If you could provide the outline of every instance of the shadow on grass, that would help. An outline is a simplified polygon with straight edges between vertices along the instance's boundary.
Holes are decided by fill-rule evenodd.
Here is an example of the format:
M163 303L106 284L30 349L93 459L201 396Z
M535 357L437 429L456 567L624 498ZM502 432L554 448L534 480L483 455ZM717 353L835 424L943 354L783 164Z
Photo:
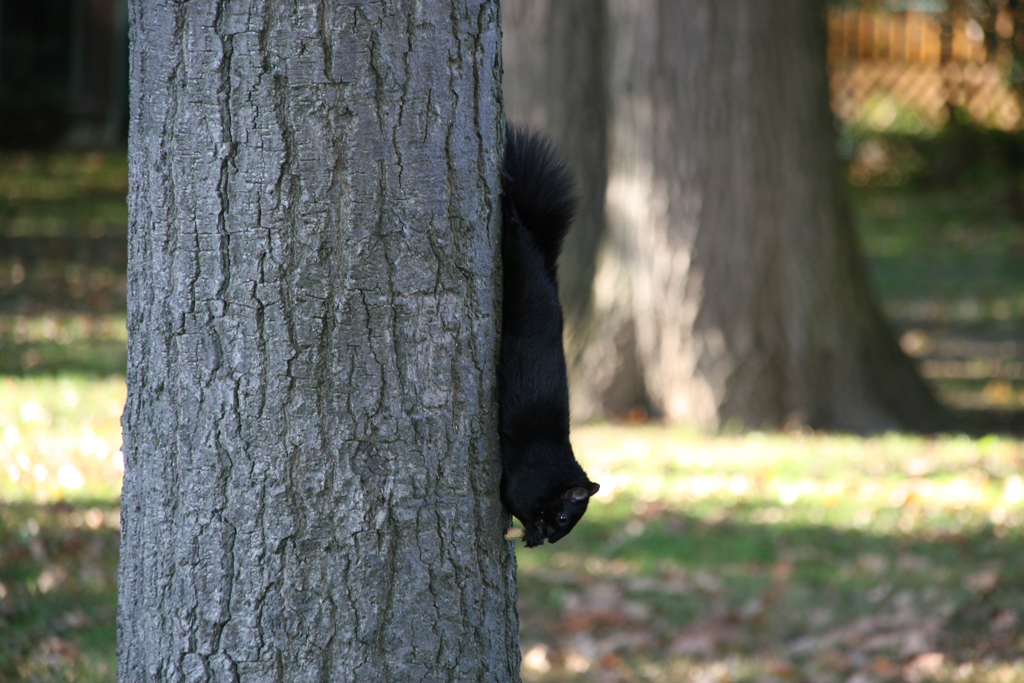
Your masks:
M89 262L90 250L84 247L80 259L58 257L24 250L5 253L0 240L0 374L26 376L72 373L100 376L124 374L127 360L125 320L126 314L126 278L123 260L124 240L107 240L117 255L105 254L106 247L97 247L96 261ZM41 240L56 245L64 240ZM71 239L69 249L77 243Z
M94 377L106 377L125 374L127 355L125 342L95 340L74 344L63 344L52 342L17 344L0 337L0 375L23 377L58 375L70 373Z
M979 409L975 410L960 410L955 412L958 423L966 434L978 437L990 434L997 434L1018 437L1024 436L1024 411L1018 410Z
M715 521L667 511L657 503L648 503L643 514L616 515L598 508L580 523L569 542L535 551L519 548L521 612L524 648L540 642L552 648L552 662L571 662L580 651L601 660L610 652L625 662L668 662L684 658L691 663L732 660L769 662L767 670L749 670L738 678L778 679L777 667L789 673L782 678L844 680L860 672L874 680L910 675L923 662L949 671L965 663L1002 662L1017 668L1024 653L1024 576L1020 571L1024 542L1019 526L987 526L890 535L802 522L755 522L750 520L780 514L779 508L739 505ZM557 676L535 680L562 680Z
M119 535L119 506L114 500L37 505L26 503L0 503L0 634L0 680L38 680L113 681L116 676L116 581Z

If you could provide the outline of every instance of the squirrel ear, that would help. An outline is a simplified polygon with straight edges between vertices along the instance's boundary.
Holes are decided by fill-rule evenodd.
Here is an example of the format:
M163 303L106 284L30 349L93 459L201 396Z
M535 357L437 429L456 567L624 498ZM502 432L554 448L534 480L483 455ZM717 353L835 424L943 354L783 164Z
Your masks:
M591 482L589 485L589 495L592 496L596 494L600 488L600 484Z
M587 499L590 495L585 487L576 487L566 491L563 495L563 497L574 502L578 502Z

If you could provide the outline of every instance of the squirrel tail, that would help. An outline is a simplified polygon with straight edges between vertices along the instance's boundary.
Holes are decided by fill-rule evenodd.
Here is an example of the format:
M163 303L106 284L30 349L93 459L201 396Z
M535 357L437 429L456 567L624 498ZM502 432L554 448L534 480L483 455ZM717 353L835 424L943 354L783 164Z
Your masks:
M577 201L571 172L546 138L515 125L506 122L506 136L504 190L506 200L515 216L531 235L543 255L546 268L554 280L557 259L575 212Z

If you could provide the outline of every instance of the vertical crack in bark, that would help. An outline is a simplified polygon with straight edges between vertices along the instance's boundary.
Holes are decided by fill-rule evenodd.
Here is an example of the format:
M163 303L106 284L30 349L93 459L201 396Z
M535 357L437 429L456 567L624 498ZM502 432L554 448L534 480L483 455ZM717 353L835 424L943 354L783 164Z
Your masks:
M219 272L213 274L218 280L211 308L213 316L222 318L224 323L211 325L208 333L216 335L218 350L226 343L229 349L227 356L222 352L218 353L219 367L212 368L210 382L216 374L222 382L230 382L230 395L234 404L221 405L221 415L215 424L214 446L218 460L217 493L212 511L218 521L227 530L227 538L220 538L220 550L225 556L220 560L222 601L212 632L210 647L214 653L220 653L221 636L231 617L231 604L234 585L236 528L225 516L225 509L231 505L231 478L234 462L231 453L234 444L242 445L239 433L225 434L224 430L235 424L241 405L237 372L230 366L236 353L234 347L245 342L233 337L237 332L236 313L231 305L229 291L232 274L231 236L226 223L231 210L230 172L237 146L233 138L232 99L232 62L234 51L233 36L227 32L224 25L226 6L223 0L215 6L212 29L220 45L221 53L217 68L219 84L216 95L219 112L219 141L217 154L220 158L216 191L218 202L218 211L215 221L218 238Z

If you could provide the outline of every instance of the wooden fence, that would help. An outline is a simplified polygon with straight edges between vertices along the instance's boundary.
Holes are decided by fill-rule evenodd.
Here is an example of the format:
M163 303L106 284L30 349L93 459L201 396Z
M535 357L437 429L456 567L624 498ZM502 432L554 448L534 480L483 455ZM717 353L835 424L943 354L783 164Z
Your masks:
M940 128L949 119L951 108L961 109L979 124L1007 130L1024 128L1024 117L1019 96L1011 85L1010 76L1014 58L1011 42L1014 32L1013 20L1007 12L998 14L987 32L976 20L965 18L943 23L939 15L913 12L889 13L858 10L832 10L828 17L828 57L830 66L833 110L844 123L882 130L895 128L928 130Z

